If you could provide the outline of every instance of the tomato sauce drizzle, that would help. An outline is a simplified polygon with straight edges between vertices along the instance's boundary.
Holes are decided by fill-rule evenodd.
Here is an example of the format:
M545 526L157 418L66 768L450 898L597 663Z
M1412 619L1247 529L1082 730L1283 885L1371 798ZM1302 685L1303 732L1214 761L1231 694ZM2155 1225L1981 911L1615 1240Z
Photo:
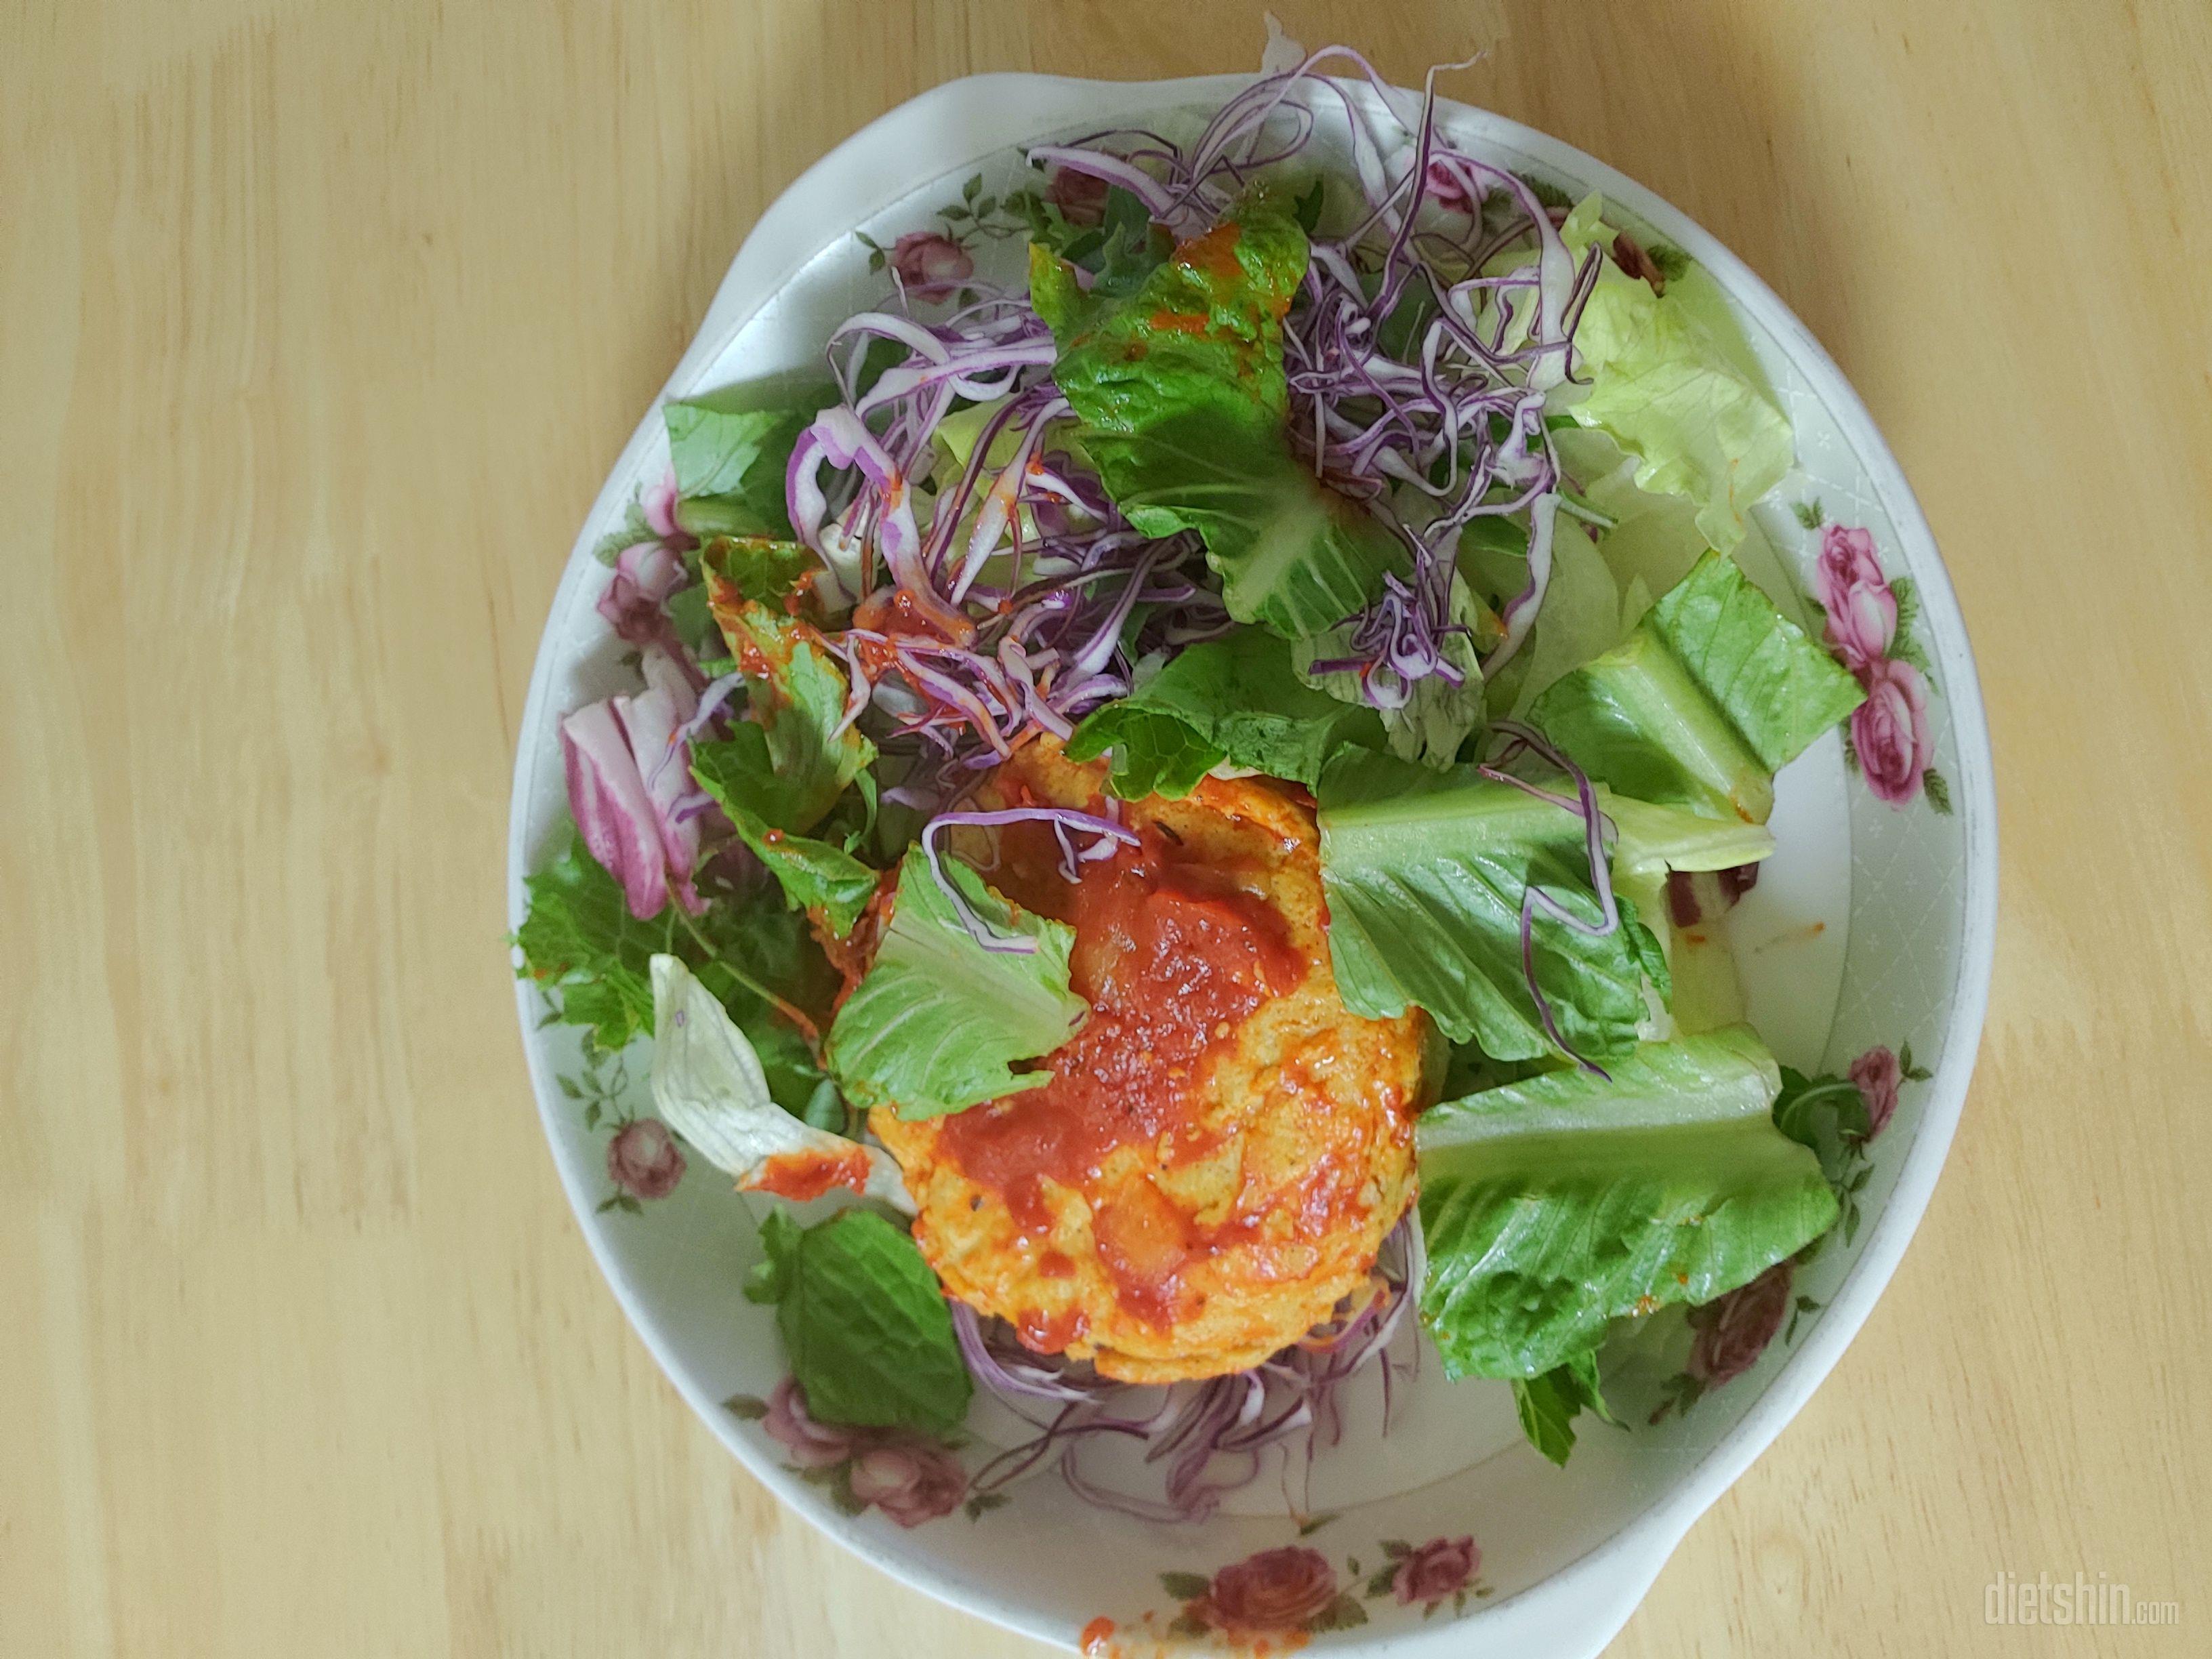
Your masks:
M1296 988L1310 970L1279 910L1236 884L1233 873L1179 860L1176 846L1151 829L1139 847L1085 868L1073 887L1057 872L1058 845L1042 826L1020 825L1006 832L994 883L1017 902L1073 925L1072 983L1092 1006L1078 1036L1042 1062L1054 1073L1050 1084L945 1119L939 1148L972 1180L1000 1196L1020 1228L1040 1237L1052 1227L1043 1182L1088 1194L1115 1148L1169 1141L1169 1164L1204 1157L1218 1141L1199 1129L1193 1109L1211 1057L1263 1001ZM1182 1268L1212 1242L1194 1236L1186 1217L1142 1180L1120 1183L1092 1218L1097 1251L1127 1311L1156 1324L1173 1317Z

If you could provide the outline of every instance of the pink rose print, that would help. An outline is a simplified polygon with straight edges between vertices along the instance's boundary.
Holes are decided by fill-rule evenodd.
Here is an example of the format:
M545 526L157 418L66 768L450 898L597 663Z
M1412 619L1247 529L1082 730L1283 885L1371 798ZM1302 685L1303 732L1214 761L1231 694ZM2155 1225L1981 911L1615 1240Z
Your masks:
M763 1429L784 1447L790 1463L801 1469L832 1467L851 1457L866 1431L841 1425L817 1424L807 1413L804 1395L793 1377L787 1376L779 1382L766 1403L766 1415L761 1419Z
M1893 642L1899 612L1896 599L1881 571L1870 533L1865 529L1831 525L1825 530L1814 573L1818 597L1827 615L1826 638L1847 667L1860 674L1886 656Z
M1429 200L1445 211L1474 216L1480 210L1480 198L1470 189L1470 176L1467 170L1441 158L1431 161L1425 181L1425 193Z
M1880 1134L1892 1117L1898 1103L1902 1070L1899 1058L1887 1045L1869 1049L1850 1066L1848 1075L1860 1091L1868 1109L1870 1126L1866 1138L1869 1140Z
M1094 226L1103 222L1109 188L1107 180L1066 167L1055 169L1048 181L1043 195L1071 225Z
M663 1198L675 1188L685 1170L687 1163L667 1127L658 1118L641 1117L626 1123L610 1140L606 1156L607 1172L617 1189L643 1200Z
M620 639L635 647L659 646L672 650L675 644L672 628L664 608L666 599L685 583L686 574L682 559L659 541L647 541L624 549L617 558L613 578L596 608Z
M862 1506L873 1505L904 1528L952 1512L967 1495L967 1475L957 1461L941 1449L915 1438L899 1436L867 1447L854 1456L849 1472L850 1491Z
M1927 687L1918 671L1908 663L1881 657L1857 672L1868 697L1850 715L1850 740L1870 788L1881 799L1898 807L1907 805L1918 794L1933 757L1933 744L1927 716Z
M960 245L940 233L912 231L898 238L890 255L890 265L907 288L928 288L960 283L974 274L973 260Z
M1479 1569L1480 1554L1471 1535L1453 1539L1437 1537L1401 1559L1391 1581L1392 1589L1399 1604L1431 1606L1465 1589Z
M1790 1307L1794 1261L1785 1259L1744 1285L1689 1312L1688 1321L1697 1337L1686 1368L1688 1374L1710 1387L1725 1383L1751 1368L1773 1339Z
M1189 1604L1185 1612L1212 1629L1235 1633L1302 1630L1332 1607L1338 1596L1335 1571L1324 1555L1309 1547L1289 1546L1261 1552L1215 1573L1205 1595Z
M680 497L676 475L672 467L662 478L641 491L641 507L648 527L673 550L684 551L696 545L696 539L680 527L674 514Z

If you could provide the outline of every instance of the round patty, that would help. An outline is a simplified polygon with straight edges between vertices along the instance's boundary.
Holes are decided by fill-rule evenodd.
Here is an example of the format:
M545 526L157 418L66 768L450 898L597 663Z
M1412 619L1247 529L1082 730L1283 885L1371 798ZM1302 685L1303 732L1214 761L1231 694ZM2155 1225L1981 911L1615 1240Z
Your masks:
M1309 806L1272 781L1206 780L1184 801L1151 798L1122 809L1143 844L1062 875L1059 844L1047 827L1021 824L963 847L1008 898L1073 925L1073 981L1092 1010L1073 1039L1042 1062L1051 1083L943 1118L906 1123L878 1107L870 1126L899 1162L920 1212L914 1235L949 1292L983 1313L1006 1318L1032 1349L1090 1359L1108 1376L1152 1383L1209 1376L1248 1368L1297 1340L1367 1279L1381 1242L1413 1196L1413 1118L1424 1101L1426 1023L1417 1012L1388 1021L1353 1017L1338 998L1328 959L1315 820ZM992 776L982 805L1100 807L1103 768L1071 763L1050 742L1030 745Z

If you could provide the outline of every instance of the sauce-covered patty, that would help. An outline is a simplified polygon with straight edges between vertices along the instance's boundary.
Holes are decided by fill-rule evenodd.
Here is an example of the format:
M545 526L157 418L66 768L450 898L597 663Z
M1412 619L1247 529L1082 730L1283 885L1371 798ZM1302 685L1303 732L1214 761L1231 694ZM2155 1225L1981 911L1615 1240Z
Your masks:
M1034 1350L1091 1358L1106 1376L1147 1382L1201 1377L1249 1367L1300 1338L1361 1283L1413 1194L1413 1116L1421 1102L1425 1028L1418 1013L1382 1022L1352 1017L1337 998L1328 955L1313 814L1268 782L1206 781L1188 800L1129 803L1123 816L1141 842L1065 878L1051 830L1023 823L1000 832L990 880L1014 901L1073 926L1073 983L1092 1007L1074 1038L1044 1060L1050 1083L948 1117L909 1124L878 1108L870 1125L898 1160L920 1210L914 1235L949 1291L983 1313L1004 1316ZM1049 744L1030 746L993 776L984 805L1097 806L1103 769L1071 763Z

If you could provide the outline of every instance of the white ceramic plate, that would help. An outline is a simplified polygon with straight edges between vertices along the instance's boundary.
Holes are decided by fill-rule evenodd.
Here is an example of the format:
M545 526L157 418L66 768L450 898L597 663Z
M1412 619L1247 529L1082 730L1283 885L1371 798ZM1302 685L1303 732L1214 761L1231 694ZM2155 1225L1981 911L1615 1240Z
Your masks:
M1782 775L1774 825L1781 850L1731 922L1755 1021L1785 1064L1842 1072L1857 1063L1881 1091L1889 1054L1904 1057L1894 1117L1874 1145L1856 1234L1801 1270L1776 1309L1793 1316L1745 1372L1676 1410L1699 1373L1694 1358L1643 1402L1671 1408L1629 1434L1592 1430L1563 1472L1521 1445L1503 1385L1445 1383L1431 1358L1383 1439L1372 1389L1352 1398L1345 1443L1322 1457L1297 1507L1273 1474L1204 1525L1149 1525L1085 1506L1049 1475L1015 1486L999 1506L932 1516L1014 1431L1003 1413L980 1404L963 1449L894 1448L860 1468L830 1451L804 1469L781 1417L760 1415L783 1370L770 1314L737 1293L757 1250L752 1207L700 1163L665 1197L617 1202L610 1152L649 1152L644 1054L593 1070L528 982L519 992L530 1070L549 1139L580 1224L624 1309L671 1378L731 1450L794 1506L865 1558L919 1589L1027 1633L1066 1645L1113 1621L1112 1647L1140 1651L1200 1594L1345 1651L1594 1654L1622 1624L1689 1524L1776 1435L1832 1364L1888 1279L1925 1205L1955 1126L1983 1022L1994 933L1996 834L1987 738L1968 643L1929 530L1863 406L1808 331L1747 268L1675 209L1583 153L1492 114L1444 104L1438 119L1460 147L1580 194L1601 190L1612 217L1683 249L1717 282L1796 431L1801 466L1757 511L1746 568L1802 615L1824 539L1864 533L1905 613L1880 675L1881 702L1905 724L1859 732L1864 766L1831 736ZM738 256L665 395L815 369L828 329L884 295L855 230L888 246L902 232L933 229L972 175L999 195L1022 176L1021 145L1129 123L1171 127L1209 114L1243 77L1127 84L1003 75L951 82L890 112L821 160L764 215ZM572 552L537 659L517 760L509 848L511 915L524 915L523 880L567 831L556 719L630 678L593 606L608 577L590 551L667 462L657 405L618 459ZM1702 1337L1703 1371L1732 1367L1763 1322L1747 1304L1743 1322ZM1910 741L1914 706L1924 707L1926 772ZM1141 1491L1148 1475L1133 1464L1108 1478ZM978 240L979 264L1018 253Z

